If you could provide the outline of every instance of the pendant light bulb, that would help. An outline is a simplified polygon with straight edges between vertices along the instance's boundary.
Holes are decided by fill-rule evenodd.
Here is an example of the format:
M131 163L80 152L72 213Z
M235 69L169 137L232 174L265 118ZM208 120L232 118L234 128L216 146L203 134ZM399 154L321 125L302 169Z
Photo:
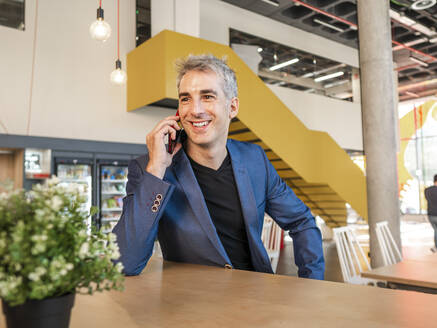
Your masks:
M126 83L127 79L127 73L123 70L121 68L121 61L118 59L117 58L116 65L116 69L111 72L110 77L110 81L115 85L122 85Z
M98 41L104 42L110 37L111 33L111 28L109 24L108 23L104 21L104 12L103 10L100 6L97 10L97 20L91 24L89 31L92 38Z

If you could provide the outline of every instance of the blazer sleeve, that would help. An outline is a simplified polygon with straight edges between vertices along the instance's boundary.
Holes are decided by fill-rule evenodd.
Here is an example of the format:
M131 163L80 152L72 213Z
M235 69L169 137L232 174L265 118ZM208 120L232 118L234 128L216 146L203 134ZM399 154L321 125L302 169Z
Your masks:
M123 200L123 209L121 217L112 232L116 235L121 257L115 262L122 262L124 267L123 273L127 275L139 275L147 263L152 254L154 242L156 238L158 230L158 224L167 203L175 187L147 172L141 167L137 160L131 160L128 167L128 180L126 188L127 195Z
M266 206L265 210L283 230L288 230L293 240L295 262L298 267L298 276L308 278L323 280L325 267L323 252L321 233L317 226L309 208L297 197L289 186L281 179L263 151L262 152L266 168L267 174Z

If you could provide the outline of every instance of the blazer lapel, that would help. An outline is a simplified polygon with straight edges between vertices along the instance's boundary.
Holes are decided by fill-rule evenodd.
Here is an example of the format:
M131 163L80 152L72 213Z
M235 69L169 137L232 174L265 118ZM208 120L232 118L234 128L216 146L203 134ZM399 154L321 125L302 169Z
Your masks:
M219 253L227 263L231 263L219 238L209 213L206 203L199 185L195 176L188 158L183 149L182 149L175 155L173 167L173 170L178 181L186 196L196 218L212 243Z
M255 227L257 226L257 213L256 202L255 197L253 193L252 186L246 167L242 163L240 159L240 155L237 149L235 149L233 143L228 138L227 148L230 155L233 169L234 176L236 183L240 199L243 214L246 224L246 228Z
M245 222L252 260L255 267L262 268L261 271L273 273L267 253L262 243L259 233L259 226L258 217L256 201L253 191L253 187L247 169L242 163L238 149L236 149L231 139L228 139L227 148L231 158L234 175L240 199L244 220Z

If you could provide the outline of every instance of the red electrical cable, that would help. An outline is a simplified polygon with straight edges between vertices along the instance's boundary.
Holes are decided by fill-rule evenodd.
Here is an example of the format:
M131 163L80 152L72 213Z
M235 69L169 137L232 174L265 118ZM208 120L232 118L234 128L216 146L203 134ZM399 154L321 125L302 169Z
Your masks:
M296 3L317 12L329 17L337 20L343 23L357 28L358 27L357 24L354 23L346 20L342 18L329 13L314 6L313 6L301 1L302 0L292 0Z
M101 9L102 4L102 0L100 0L99 2L99 6Z
M119 50L119 2L120 4L119 0L117 0L117 56L118 60L120 59Z

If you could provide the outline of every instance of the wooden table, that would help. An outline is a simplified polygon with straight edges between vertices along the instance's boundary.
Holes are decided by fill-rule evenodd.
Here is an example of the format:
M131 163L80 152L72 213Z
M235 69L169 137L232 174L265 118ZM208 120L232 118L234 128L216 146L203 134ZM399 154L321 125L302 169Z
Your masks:
M382 267L365 272L360 275L363 277L386 281L394 287L423 291L431 293L437 293L437 253L416 258L404 260L394 265Z
M323 327L432 327L437 321L437 297L432 295L372 287L311 280L292 277L232 270L222 268L183 264L153 260L140 276L126 278L124 292L111 291L97 294L93 296L78 295L72 313L71 328L88 327L99 328L178 327ZM0 317L0 326L4 320Z

